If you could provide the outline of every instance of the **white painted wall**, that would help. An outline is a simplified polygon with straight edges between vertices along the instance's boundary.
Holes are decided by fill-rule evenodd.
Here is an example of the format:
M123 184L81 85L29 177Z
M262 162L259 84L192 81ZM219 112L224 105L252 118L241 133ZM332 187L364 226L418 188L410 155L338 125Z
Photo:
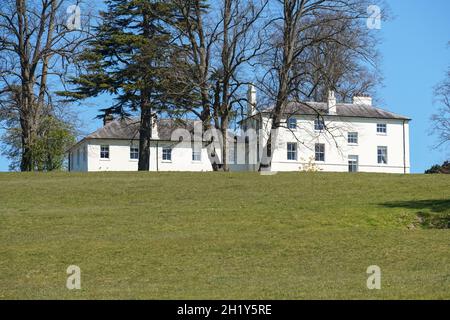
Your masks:
M410 173L409 126L408 121L389 119L378 120L376 119L325 117L325 122L331 133L314 131L314 116L297 116L297 129L292 131L286 128L279 129L278 143L273 153L272 166L272 171L297 171L306 169L310 160L322 171L348 172L348 155L355 155L359 156L359 172L396 173L405 173L404 158L406 163L406 173ZM315 162L315 146L316 142L325 144L325 162ZM386 146L388 150L388 164L378 164L377 146ZM297 143L297 161L287 160L287 142ZM358 132L358 145L349 144L347 138L348 132ZM264 138L266 143L270 126L270 121L267 117L263 118ZM385 123L387 127L387 134L377 134L377 123ZM403 146L403 130L405 130L405 152ZM254 128L256 124L248 122L247 125Z
M293 131L282 127L279 131L278 143L273 153L272 166L272 171L298 171L307 169L310 161L321 171L348 172L348 156L354 155L359 157L359 172L395 173L410 173L409 126L407 121L399 120L386 120L351 118L325 117L325 121L332 134L325 132L318 132L314 130L314 116L297 116L297 129ZM130 160L130 144L138 145L138 141L120 140L85 140L71 151L71 171L85 172L112 171L138 171L138 160ZM192 147L190 143L178 144L172 142L153 141L151 145L150 171L212 171L211 165L206 147L202 147L202 161L192 161ZM248 164L248 155L245 157L245 144L239 144L239 164L230 164L231 171L255 171L259 168L258 164ZM315 162L315 143L325 143L325 162ZM297 161L287 160L287 142L297 142ZM386 146L388 150L388 164L378 164L377 146ZM265 116L262 127L264 144L267 140L270 126L270 120ZM104 159L100 158L100 145L110 145L110 159ZM162 161L163 147L172 146L172 161ZM350 145L347 140L347 132L358 132L358 145ZM385 123L387 127L387 134L377 134L377 123ZM249 128L257 129L255 119L250 119L244 124ZM405 133L405 152L403 146L403 129ZM255 151L254 159L258 158ZM404 166L404 158L406 163L406 170Z
M138 141L120 140L87 140L82 143L71 151L71 157L75 157L75 162L71 162L71 171L79 172L126 171L138 171L138 160L130 159L130 145L138 146ZM202 148L202 161L192 161L192 149L190 145L177 145L171 142L151 142L150 158L150 171L212 171L206 148ZM172 161L166 161L162 160L163 147L172 147ZM101 159L100 156L101 145L109 145L109 159ZM81 157L82 161L78 164L76 159L78 150L86 150L87 158Z

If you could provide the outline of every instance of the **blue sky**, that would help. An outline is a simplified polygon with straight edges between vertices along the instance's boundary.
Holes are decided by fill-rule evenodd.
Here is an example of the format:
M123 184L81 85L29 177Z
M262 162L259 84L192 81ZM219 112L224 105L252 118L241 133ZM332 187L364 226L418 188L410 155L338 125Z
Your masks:
M450 150L437 150L433 148L436 138L429 135L431 124L429 119L436 110L436 106L433 106L433 87L444 78L445 72L450 65L450 47L448 43L450 39L450 1L446 0L420 1L416 0L393 0L389 2L394 19L382 25L381 29L383 41L380 50L383 56L382 71L385 78L384 87L380 88L378 95L383 101L384 107L394 112L406 115L413 119L411 123L411 155L412 171L419 174L435 163L441 163L445 160L450 158Z
M433 104L433 87L444 78L445 72L450 65L450 47L448 43L450 39L450 1L446 0L423 1L417 0L393 0L388 2L391 10L392 20L382 24L382 28L372 32L381 32L382 42L380 49L382 56L382 72L384 76L384 86L379 89L378 96L383 104L379 106L391 111L405 115L413 119L411 123L411 156L412 172L421 173L435 163L441 163L445 160L450 158L450 150L440 150L432 149L436 139L428 134L431 128L430 117L437 110ZM108 97L101 97L92 101L84 103L82 107L77 107L77 111L84 124L83 130L89 132L101 126L101 121L94 119L98 109L110 104ZM8 171L8 161L0 155L0 171Z

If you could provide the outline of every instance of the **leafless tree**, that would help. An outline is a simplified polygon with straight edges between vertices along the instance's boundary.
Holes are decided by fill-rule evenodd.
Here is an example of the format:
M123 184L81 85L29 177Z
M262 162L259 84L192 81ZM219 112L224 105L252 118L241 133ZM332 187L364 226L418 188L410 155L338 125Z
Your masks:
M311 46L307 46L303 52L296 60L294 67L294 74L303 74L296 79L295 87L299 88L299 99L318 101L326 101L330 90L335 91L337 100L344 102L351 102L353 96L370 94L375 96L375 88L382 81L378 67L379 54L377 48L378 40L377 33L370 29L359 20L340 12L336 13L332 13L313 18L318 21L316 25L306 30L306 37L312 39L318 39L317 43Z
M33 170L32 150L40 120L46 109L53 104L50 86L58 82L68 73L70 61L79 50L87 36L87 30L82 29L89 17L87 8L80 16L81 3L75 3L64 0L4 0L0 8L0 103L4 106L11 103L6 98L14 95L19 100L14 104L20 107L19 113L22 138L22 155L20 167L22 171L29 171ZM21 92L10 95L19 87Z
M253 63L257 57L264 53L264 42L262 35L264 28L264 22L260 23L262 21L261 17L268 3L267 0L257 2L253 1L233 0L224 0L220 16L222 21L218 44L221 58L217 66L220 73L219 81L220 85L217 86L216 94L219 98L214 107L215 115L220 119L215 121L220 123L220 129L223 138L222 145L222 166L224 171L229 171L228 161L229 157L228 136L228 132L231 118L243 99L241 89L249 83L245 76L241 74L241 69Z
M283 126L283 118L284 112L289 102L311 96L321 84L328 88L336 85L336 81L340 75L334 67L340 62L330 55L337 52L337 48L327 53L325 61L318 60L314 50L323 50L325 45L333 45L356 52L361 49L361 45L356 46L340 38L343 27L353 22L366 25L368 14L369 1L349 0L339 0L335 1L323 0L277 0L278 7L274 8L273 35L271 45L272 49L263 62L267 70L259 84L269 99L273 96L273 108L271 112L271 128L267 144L264 148L261 169L271 167L272 145L277 139L277 129ZM281 38L275 36L281 33ZM365 51L359 53L364 56ZM318 110L316 115L321 116ZM309 91L304 91L305 87Z
M447 72L445 80L440 84L436 87L435 91L436 101L439 105L439 109L438 113L434 114L432 118L433 125L432 132L438 136L438 142L437 147L439 147L449 143L450 141L450 68Z
M220 142L222 159L213 159L221 163L216 168L220 167L225 171L229 171L228 160L228 131L231 119L242 102L242 88L249 82L241 71L253 61L264 50L261 35L263 28L258 24L269 0L224 0L213 4L197 0L190 1L175 1L180 9L182 18L179 28L182 34L180 38L186 45L193 67L190 74L186 76L186 81L192 80L191 87L197 87L200 98L198 106L200 110L192 106L187 110L195 114L203 123L206 131L213 125L222 132Z

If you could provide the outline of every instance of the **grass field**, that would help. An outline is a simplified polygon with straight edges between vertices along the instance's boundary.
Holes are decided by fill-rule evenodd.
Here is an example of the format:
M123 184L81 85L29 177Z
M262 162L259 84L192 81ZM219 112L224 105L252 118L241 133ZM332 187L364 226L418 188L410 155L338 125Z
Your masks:
M257 174L129 173L89 174L0 174L0 299L108 299L319 299L450 298L450 177L446 176L296 173L261 176ZM382 290L368 290L366 269L369 265L379 265L382 271ZM81 268L82 290L69 291L66 287L68 265L77 265Z

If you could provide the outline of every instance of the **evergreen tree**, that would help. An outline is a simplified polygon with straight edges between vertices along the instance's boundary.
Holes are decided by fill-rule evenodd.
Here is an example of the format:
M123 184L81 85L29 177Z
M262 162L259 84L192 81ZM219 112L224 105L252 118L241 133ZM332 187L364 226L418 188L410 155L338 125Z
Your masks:
M97 96L104 93L115 95L115 103L107 108L100 110L106 114L118 114L122 116L129 116L131 112L140 112L139 171L148 171L150 166L150 145L153 116L167 107L170 88L173 84L170 71L173 66L174 48L171 43L172 35L170 25L176 17L175 11L170 1L140 0L107 0L107 11L101 12L102 22L96 29L97 34L89 43L88 49L77 60L83 71L81 75L71 81L75 86L75 90L63 94L76 99L83 99Z

